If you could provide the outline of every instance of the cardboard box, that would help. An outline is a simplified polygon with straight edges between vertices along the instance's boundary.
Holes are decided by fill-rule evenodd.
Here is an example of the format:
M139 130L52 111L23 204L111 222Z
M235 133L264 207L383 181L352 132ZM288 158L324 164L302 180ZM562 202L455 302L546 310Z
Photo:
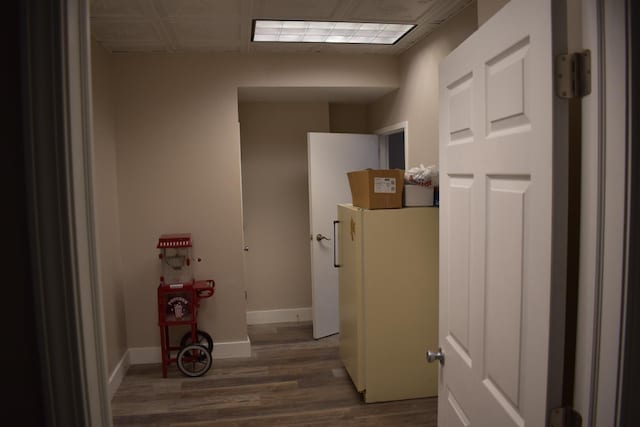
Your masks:
M418 206L434 206L434 188L421 185L409 184L404 184L404 190L403 205L407 207Z
M404 185L404 171L400 169L391 169L381 170L367 169L347 173L352 195L352 205L367 209L379 209L402 208L402 197Z

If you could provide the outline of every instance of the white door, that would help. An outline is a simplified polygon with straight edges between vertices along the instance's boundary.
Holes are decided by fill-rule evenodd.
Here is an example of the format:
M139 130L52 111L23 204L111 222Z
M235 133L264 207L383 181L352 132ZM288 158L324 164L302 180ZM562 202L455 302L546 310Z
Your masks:
M556 26L551 16L563 16L552 10L551 0L511 0L503 9L449 55L440 65L440 285L439 340L445 360L439 373L438 426L545 426L549 409L561 403L563 349L566 211L566 123L566 102L554 96L553 69L555 50L561 48L552 33ZM553 8L560 7L560 1L553 1Z
M339 333L338 270L334 265L334 244L333 221L337 219L337 204L342 203L350 203L352 199L346 172L379 167L378 135L351 134L308 133L308 163L310 214L310 229L312 300L313 334L316 339Z

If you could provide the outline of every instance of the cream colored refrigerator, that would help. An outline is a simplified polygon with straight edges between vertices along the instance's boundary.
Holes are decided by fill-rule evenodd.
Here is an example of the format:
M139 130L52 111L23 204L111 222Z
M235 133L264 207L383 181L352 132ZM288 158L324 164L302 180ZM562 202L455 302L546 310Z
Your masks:
M339 267L340 356L357 390L362 392L366 403L433 396L437 395L437 364L427 364L425 357L426 349L438 348L438 208L424 207L368 210L341 203L338 207L338 237L336 261Z

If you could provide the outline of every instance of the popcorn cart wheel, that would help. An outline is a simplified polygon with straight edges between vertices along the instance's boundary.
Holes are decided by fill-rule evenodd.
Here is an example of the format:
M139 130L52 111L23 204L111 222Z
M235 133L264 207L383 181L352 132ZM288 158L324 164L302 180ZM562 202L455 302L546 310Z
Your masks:
M196 339L197 339L196 343L201 345L208 349L211 354L213 351L213 338L206 332L197 328L196 335ZM185 347L190 344L192 344L192 332L186 332L183 336L180 341L180 346L181 348Z
M210 351L204 345L198 344L189 344L180 350L177 357L177 364L178 368L185 376L192 377L196 377L201 376L208 371L212 364L212 356Z

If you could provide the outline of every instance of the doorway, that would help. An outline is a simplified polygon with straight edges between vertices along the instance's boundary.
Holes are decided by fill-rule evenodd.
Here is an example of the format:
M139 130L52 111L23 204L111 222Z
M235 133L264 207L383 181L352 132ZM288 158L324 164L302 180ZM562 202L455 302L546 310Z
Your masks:
M384 169L406 169L408 165L408 122L404 121L375 131L373 132L379 136L380 167Z
M387 136L388 150L389 154L388 169L405 169L405 145L404 130L393 133Z
M239 106L242 184L244 248L244 269L246 296L247 324L307 321L312 319L311 257L308 250L310 217L309 212L307 138L307 132L367 133L366 103L336 104L308 101L302 95L294 100L272 99L268 100L240 99ZM385 140L391 135L396 167L403 168L406 142L405 125L388 128ZM387 153L389 144L385 142L383 147L379 144L379 152ZM386 169L388 160L379 165Z
M244 259L247 323L252 324L305 321L311 320L310 257L308 247L309 213L306 137L308 131L323 132L329 131L329 116L326 104L310 102L248 102L239 104L243 214Z

